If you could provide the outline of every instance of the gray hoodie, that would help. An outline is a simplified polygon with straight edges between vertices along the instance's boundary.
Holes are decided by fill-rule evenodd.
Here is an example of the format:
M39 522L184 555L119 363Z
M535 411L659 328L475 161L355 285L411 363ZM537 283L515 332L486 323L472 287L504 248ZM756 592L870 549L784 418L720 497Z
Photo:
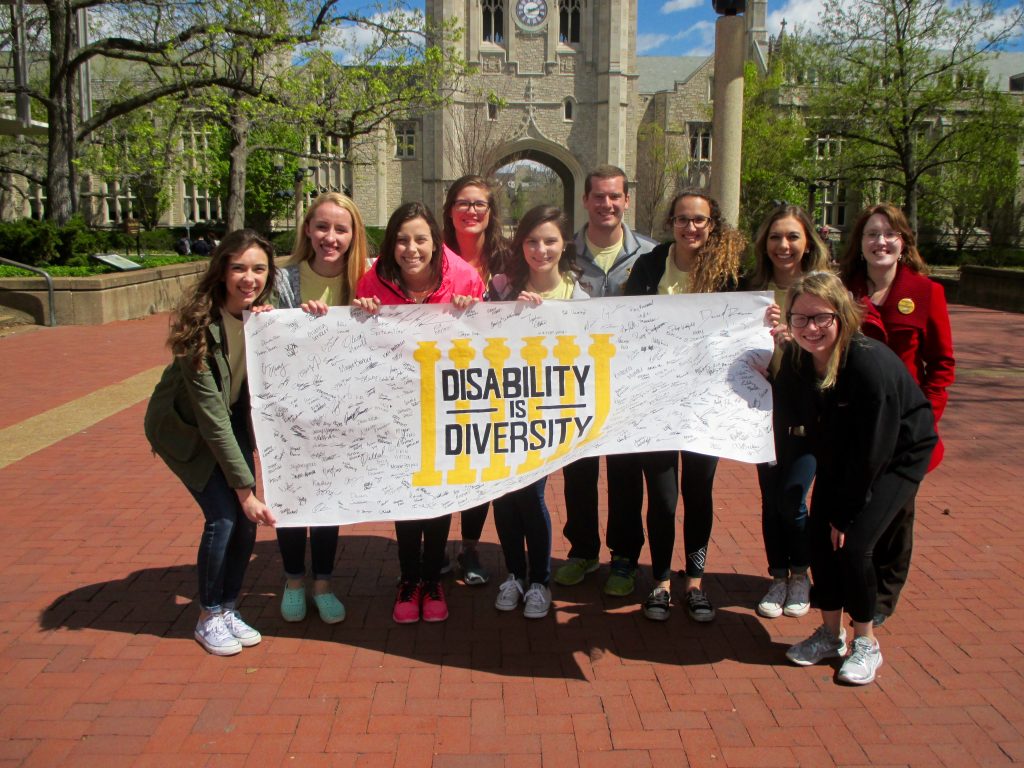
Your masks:
M634 233L624 222L622 225L624 234L622 248L608 273L604 272L594 261L586 246L586 225L575 235L576 259L577 266L583 271L578 283L590 297L621 296L628 276L637 257L652 250L658 243L651 239Z

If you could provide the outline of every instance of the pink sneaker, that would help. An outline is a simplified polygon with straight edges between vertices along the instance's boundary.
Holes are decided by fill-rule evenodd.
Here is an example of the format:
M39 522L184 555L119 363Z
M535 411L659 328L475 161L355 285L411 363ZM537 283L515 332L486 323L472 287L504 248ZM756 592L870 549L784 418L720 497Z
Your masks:
M418 622L420 618L420 606L422 593L420 583L411 581L402 581L399 586L393 612L393 618L396 623L403 624L409 624Z
M422 586L423 597L422 612L422 617L425 622L441 622L446 620L449 615L447 604L442 586L436 582L425 582Z

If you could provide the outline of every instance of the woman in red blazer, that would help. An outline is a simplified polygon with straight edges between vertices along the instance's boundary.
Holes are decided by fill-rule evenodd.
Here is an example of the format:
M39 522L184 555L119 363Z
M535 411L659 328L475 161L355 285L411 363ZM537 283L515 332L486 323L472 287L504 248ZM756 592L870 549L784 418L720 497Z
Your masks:
M955 365L949 317L943 288L926 276L927 268L917 249L915 235L902 211L893 204L883 203L866 208L857 219L840 266L842 279L855 298L861 300L867 311L863 329L865 333L886 343L901 359L930 402L937 427L948 400L947 388L954 382ZM884 622L893 612L908 575L911 556L915 498L911 497L876 546L874 558L878 583L878 599L874 621L876 626ZM934 469L941 461L944 451L941 439L936 446L928 470Z

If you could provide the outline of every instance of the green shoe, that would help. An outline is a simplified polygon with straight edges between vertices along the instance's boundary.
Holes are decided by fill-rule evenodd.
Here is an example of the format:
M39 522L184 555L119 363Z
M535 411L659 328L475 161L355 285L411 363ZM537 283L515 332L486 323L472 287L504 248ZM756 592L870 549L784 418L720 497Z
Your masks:
M584 558L570 557L566 563L557 569L553 577L554 581L559 584L565 586L573 586L582 582L587 574L594 572L599 568L599 562L597 558Z
M283 619L288 622L300 622L304 620L306 615L306 593L304 587L292 588L285 586L282 596L280 611Z
M343 605L333 593L324 593L322 594L314 594L313 599L321 619L324 623L333 624L342 622L345 618L346 613Z
M634 592L638 570L627 558L616 557L612 560L610 574L604 586L604 593L611 596L620 597L626 597Z

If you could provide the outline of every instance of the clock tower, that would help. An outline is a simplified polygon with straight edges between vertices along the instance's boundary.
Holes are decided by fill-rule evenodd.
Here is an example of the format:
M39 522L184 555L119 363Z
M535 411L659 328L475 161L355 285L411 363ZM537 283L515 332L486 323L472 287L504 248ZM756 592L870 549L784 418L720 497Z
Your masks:
M640 117L636 81L636 42L637 0L426 0L427 19L434 24L457 22L463 32L457 52L476 68L448 109L423 116L422 166L423 200L439 209L448 185L464 173L490 174L503 164L519 159L534 160L554 170L561 179L565 197L563 206L578 226L585 220L581 202L584 177L589 169L606 162L622 167L632 179L636 163L636 129Z

